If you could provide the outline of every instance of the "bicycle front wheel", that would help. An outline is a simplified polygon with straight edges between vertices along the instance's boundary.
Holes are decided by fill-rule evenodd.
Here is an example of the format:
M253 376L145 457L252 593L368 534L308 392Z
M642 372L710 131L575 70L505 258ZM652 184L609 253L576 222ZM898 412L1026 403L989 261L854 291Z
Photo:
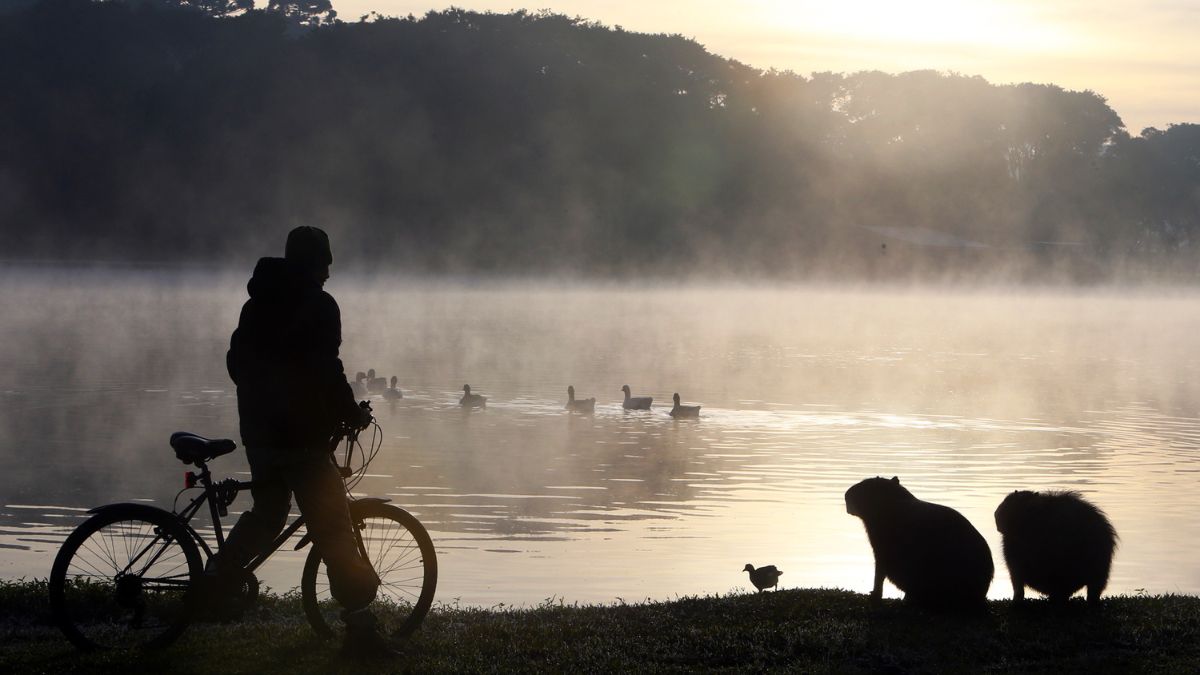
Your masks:
M368 558L380 580L376 603L377 614L383 630L398 636L408 635L419 627L432 603L437 581L437 562L433 543L426 530L414 516L396 506L373 501L350 503L351 518ZM314 630L323 637L334 636L341 609L330 594L327 569L315 544L309 551L301 580L302 602L307 617Z
M162 647L173 641L188 624L193 596L193 583L203 573L200 554L188 531L169 513L152 507L136 505L121 505L104 510L83 523L68 537L56 556L48 586L52 615L67 638L81 649L125 649Z

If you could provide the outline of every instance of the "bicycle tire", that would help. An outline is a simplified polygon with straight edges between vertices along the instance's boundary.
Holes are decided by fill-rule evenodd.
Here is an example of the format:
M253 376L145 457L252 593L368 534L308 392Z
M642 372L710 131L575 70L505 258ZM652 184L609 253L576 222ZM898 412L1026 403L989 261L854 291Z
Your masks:
M417 519L406 511L393 505L372 501L352 503L350 507L351 518L381 582L376 601L381 630L396 636L406 636L418 628L431 607L437 583L437 561L433 543L426 530ZM325 566L318 549L314 543L306 560L301 581L302 604L308 621L319 636L335 637L340 608L330 595Z
M48 585L52 615L59 628L72 643L82 650L161 648L173 642L189 624L195 599L194 584L202 573L201 557L189 532L171 513L149 506L125 504L105 508L75 529L65 540L54 561Z

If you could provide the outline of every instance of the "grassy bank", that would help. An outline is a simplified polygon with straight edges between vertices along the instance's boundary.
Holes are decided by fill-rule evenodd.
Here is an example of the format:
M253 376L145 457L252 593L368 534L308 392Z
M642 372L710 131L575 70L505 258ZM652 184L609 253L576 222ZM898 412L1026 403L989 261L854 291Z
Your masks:
M492 610L436 607L418 633L404 643L406 658L374 667L348 666L337 659L335 643L317 641L303 619L297 597L269 595L240 623L193 625L171 649L145 654L78 654L50 624L43 583L0 583L0 672L221 672L225 673L550 671L555 672L685 671L922 672L1196 672L1200 667L1200 598L1181 596L1112 597L1092 612L1079 600L1059 611L1037 600L1016 611L1006 602L993 602L987 615L971 618L930 615L888 601L882 609L869 609L865 596L839 590L788 590L775 593L695 598L632 605L578 606L549 603L536 608Z

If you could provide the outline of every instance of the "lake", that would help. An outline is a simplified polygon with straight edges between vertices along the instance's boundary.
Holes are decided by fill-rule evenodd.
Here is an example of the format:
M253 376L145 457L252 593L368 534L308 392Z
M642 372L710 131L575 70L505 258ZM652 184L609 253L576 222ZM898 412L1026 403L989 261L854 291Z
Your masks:
M743 564L774 564L784 571L781 586L871 589L873 558L860 521L845 512L843 492L865 476L897 476L917 497L958 508L988 540L997 567L991 598L1012 596L992 512L1011 489L1076 489L1106 510L1121 537L1108 592L1200 593L1200 349L1200 294L1178 290L979 290L766 286L583 285L355 279L335 276L326 287L342 304L346 370L398 376L404 399L373 403L383 432L383 449L356 492L390 498L419 517L433 535L440 561L437 601L483 606L536 604L549 598L583 602L633 601L750 590ZM201 273L7 269L0 306L0 578L46 577L59 543L93 505L139 499L170 508L185 471L166 443L176 429L237 439L236 397L224 367L224 352L245 296L244 278ZM259 576L277 592L298 586L300 555L272 559ZM620 406L622 384L655 399L652 411L626 412ZM598 402L591 416L564 412L567 385ZM699 420L675 420L667 415L673 392L702 409ZM487 408L466 413L456 404L464 383L489 398ZM241 451L213 462L214 473L245 477ZM230 509L235 513L250 505L245 494Z

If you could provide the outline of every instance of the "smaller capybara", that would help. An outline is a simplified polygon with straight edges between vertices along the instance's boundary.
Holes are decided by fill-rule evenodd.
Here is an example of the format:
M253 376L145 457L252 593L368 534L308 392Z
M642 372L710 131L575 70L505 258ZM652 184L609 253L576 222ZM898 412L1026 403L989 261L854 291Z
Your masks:
M864 480L850 488L845 495L847 512L862 519L875 556L875 572L871 600L875 603L881 602L883 581L886 577L905 594L905 601L920 606L936 609L981 609L986 607L986 596L994 571L990 549L982 536L964 516L949 507L919 500L894 477L890 479L877 477Z
M1106 586L1118 537L1111 523L1102 511L1073 491L1051 492L1014 491L1006 497L995 511L996 526L1003 538L1003 553L1011 576L1014 602L1023 601L1025 586L1047 595L1052 602L1065 603L1071 595L1086 586L1088 603L1096 603Z

